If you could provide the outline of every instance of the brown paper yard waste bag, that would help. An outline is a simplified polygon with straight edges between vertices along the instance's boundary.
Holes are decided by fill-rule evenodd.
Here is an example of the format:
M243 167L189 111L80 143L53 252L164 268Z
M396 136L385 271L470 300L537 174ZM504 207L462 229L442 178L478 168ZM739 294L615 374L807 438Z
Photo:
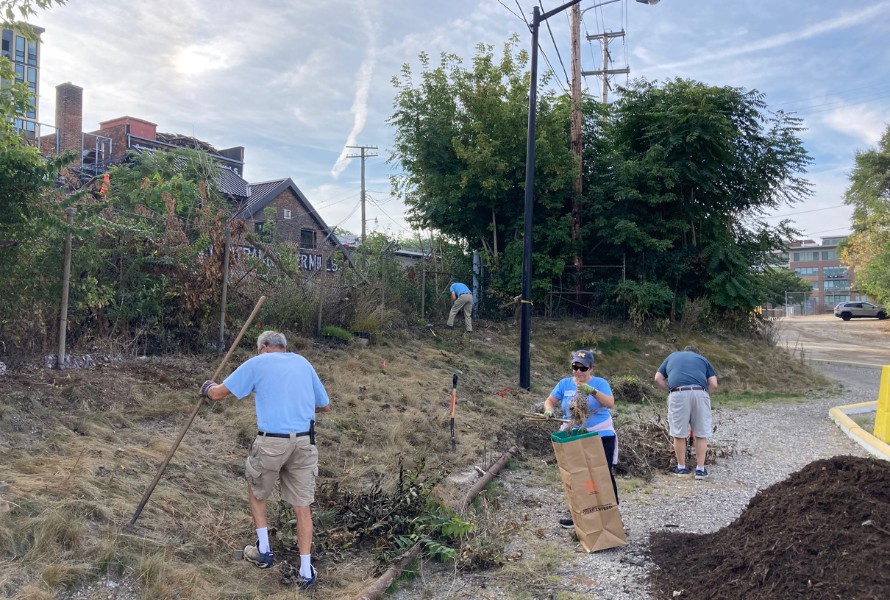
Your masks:
M575 529L576 534L582 546L589 552L601 550L627 544L624 528L611 480L601 438L596 432L571 435L568 430L551 434L553 445Z

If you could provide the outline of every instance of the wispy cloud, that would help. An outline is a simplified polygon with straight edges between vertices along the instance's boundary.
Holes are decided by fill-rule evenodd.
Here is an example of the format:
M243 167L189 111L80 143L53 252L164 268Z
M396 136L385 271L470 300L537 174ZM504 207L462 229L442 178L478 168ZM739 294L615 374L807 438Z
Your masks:
M332 176L336 179L345 169L348 163L347 156L349 150L348 146L356 145L357 136L363 131L367 119L368 109L368 99L377 53L377 36L380 25L374 15L378 11L376 6L369 7L365 2L357 2L356 7L362 19L367 25L368 39L368 45L365 58L360 67L356 76L356 90L351 111L354 117L354 122L343 149L331 171Z
M847 107L837 109L826 114L822 119L825 124L836 131L857 138L869 146L876 145L879 141L887 126L887 113L870 110L868 111L855 107Z
M884 1L861 10L836 16L796 31L783 33L769 37L744 45L724 50L708 51L686 60L649 67L647 70L672 70L722 60L741 55L770 49L813 38L832 31L849 28L869 21L890 10L890 1Z

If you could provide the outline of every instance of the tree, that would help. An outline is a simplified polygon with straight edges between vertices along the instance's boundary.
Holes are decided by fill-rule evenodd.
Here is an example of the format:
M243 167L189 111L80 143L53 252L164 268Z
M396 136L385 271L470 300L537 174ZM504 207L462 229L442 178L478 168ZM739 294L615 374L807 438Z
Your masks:
M784 305L786 300L786 293L810 294L813 289L811 282L803 279L788 268L780 268L768 267L754 274L753 279L757 288L761 291L761 302L775 305Z
M421 230L433 228L473 249L480 249L494 265L503 265L502 276L514 286L520 273L528 103L528 52L517 49L518 38L511 38L498 61L491 46L479 45L470 70L456 56L444 54L438 67L432 68L427 54L420 54L422 71L416 84L410 66L403 66L401 77L392 79L396 88L395 111L388 122L396 128L394 150L390 161L398 164L402 172L393 177L393 188L408 206L410 222ZM569 101L547 92L540 95L537 117L535 203L535 283L546 289L550 280L561 273L570 249L570 236L568 208L575 162L569 148Z
M736 88L708 86L698 82L679 79L660 84L637 79L608 110L586 111L586 119L595 121L586 127L584 227L585 253L591 264L616 264L627 258L626 277L642 281L661 282L672 290L675 298L708 297L717 308L750 310L763 295L755 275L775 261L774 251L792 234L786 223L772 227L759 218L769 209L799 201L810 194L809 184L801 177L811 160L798 137L800 121L783 113L769 113L761 94Z
M877 301L884 303L890 302L890 126L888 126L876 148L856 153L854 167L850 177L851 184L845 195L845 203L854 207L852 235L841 246L841 257L844 263L855 269L856 287Z

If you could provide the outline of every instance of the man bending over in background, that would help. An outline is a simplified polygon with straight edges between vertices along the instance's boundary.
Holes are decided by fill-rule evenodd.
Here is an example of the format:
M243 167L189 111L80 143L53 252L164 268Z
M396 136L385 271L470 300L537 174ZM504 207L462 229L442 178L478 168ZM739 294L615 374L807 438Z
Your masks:
M717 388L717 380L716 373L709 361L703 357L696 346L685 346L684 351L671 353L661 365L655 375L655 383L662 389L669 392L668 401L668 420L675 453L678 465L671 471L677 475L690 475L685 465L687 434L691 427L695 440L696 470L694 479L706 479L708 475L705 465L708 439L712 432L712 424L710 396Z
M245 468L251 510L258 537L257 544L244 547L244 559L260 568L272 568L275 558L269 545L266 510L266 501L280 478L280 498L292 505L297 519L297 537L301 560L298 588L304 589L315 582L316 574L310 557L313 528L310 510L316 487L318 455L315 443L315 413L329 412L329 398L315 370L303 356L287 352L285 335L272 331L264 331L257 340L257 356L246 361L219 385L212 381L204 382L201 394L217 402L231 393L240 399L254 391L259 433L250 448Z

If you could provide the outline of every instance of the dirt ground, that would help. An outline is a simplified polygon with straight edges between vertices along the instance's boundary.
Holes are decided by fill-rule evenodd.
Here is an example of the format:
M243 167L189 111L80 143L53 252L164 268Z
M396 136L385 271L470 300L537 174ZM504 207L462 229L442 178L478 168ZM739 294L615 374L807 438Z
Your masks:
M819 315L788 318L780 321L783 330L781 343L791 350L803 347L806 359L825 360L841 362L868 363L876 365L890 365L890 323L874 319L856 319L846 322L831 315Z

